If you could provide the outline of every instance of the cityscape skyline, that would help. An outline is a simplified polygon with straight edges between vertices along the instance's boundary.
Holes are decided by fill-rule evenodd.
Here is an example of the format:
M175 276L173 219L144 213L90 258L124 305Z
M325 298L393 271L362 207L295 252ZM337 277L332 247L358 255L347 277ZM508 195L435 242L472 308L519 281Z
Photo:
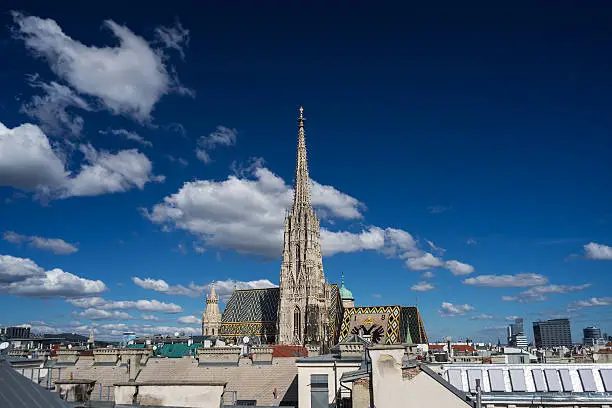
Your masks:
M506 326L521 316L528 342L534 341L532 321L569 317L574 342L581 341L583 328L594 326L611 333L609 272L612 265L612 222L610 102L612 55L602 53L601 30L612 34L603 17L611 14L560 6L558 19L528 19L518 10L508 10L503 27L486 22L489 38L476 41L477 27L467 28L488 10L459 10L462 23L426 7L414 10L424 19L402 32L402 21L379 21L358 8L338 26L311 8L299 27L321 26L319 33L302 34L287 21L297 11L289 6L273 17L260 10L240 10L234 20L248 36L238 34L218 21L204 27L180 4L173 13L153 7L145 19L134 9L65 13L43 3L0 15L0 54L13 56L2 69L0 104L0 308L12 311L1 319L0 326L28 324L40 332L96 332L96 338L116 338L129 329L142 334L182 331L199 335L208 287L213 280L222 308L234 289L278 286L284 215L291 203L299 106L303 104L313 204L321 221L323 269L330 282L339 284L342 272L357 305L418 305L431 342L448 336L493 342L506 339ZM571 17L582 28L574 45L554 31ZM221 21L229 10L216 6L206 11ZM369 38L358 29L369 20L377 28ZM435 31L427 22L444 19L445 30ZM546 9L532 6L528 15L546 15ZM285 26L287 38L272 36Z

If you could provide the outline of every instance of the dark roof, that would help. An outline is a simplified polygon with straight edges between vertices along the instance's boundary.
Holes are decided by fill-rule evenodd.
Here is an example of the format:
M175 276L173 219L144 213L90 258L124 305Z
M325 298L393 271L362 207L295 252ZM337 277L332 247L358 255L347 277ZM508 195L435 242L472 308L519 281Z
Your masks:
M279 299L279 288L239 290L234 291L222 314L222 323L241 322L276 322Z
M15 370L6 361L0 361L0 406L4 407L19 408L67 408L71 406L60 399L58 395L47 390L20 374Z

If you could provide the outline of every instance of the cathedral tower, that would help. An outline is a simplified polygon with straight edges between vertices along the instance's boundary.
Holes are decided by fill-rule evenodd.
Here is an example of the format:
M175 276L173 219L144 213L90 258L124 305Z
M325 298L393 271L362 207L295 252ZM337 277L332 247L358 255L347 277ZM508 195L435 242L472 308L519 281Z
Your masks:
M298 141L293 204L291 210L285 216L283 255L280 277L280 295L278 311L277 344L317 346L324 350L329 346L331 336L328 332L329 306L329 295L323 269L320 241L320 222L312 207L310 195L310 189L304 126L303 108L300 107L298 122Z
M214 282L210 286L210 292L206 299L206 308L203 314L202 319L202 335L219 335L219 331L221 324L221 314L219 310L219 299L215 291Z

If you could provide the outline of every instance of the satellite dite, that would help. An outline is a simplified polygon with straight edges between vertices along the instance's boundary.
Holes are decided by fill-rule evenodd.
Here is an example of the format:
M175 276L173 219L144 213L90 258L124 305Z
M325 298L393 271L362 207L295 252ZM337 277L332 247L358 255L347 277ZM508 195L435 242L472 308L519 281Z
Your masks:
M8 349L10 345L10 343L8 342L3 342L1 343L0 344L0 355L4 355L8 353Z

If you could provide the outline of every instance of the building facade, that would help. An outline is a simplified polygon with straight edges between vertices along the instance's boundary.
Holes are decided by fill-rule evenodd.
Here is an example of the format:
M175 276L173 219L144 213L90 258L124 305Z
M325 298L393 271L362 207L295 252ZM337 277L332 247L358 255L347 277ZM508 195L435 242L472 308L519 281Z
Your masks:
M568 348L572 346L571 331L569 319L565 318L566 319L555 319L544 321L533 322L534 339L536 347L540 348L544 348L564 346Z
M26 339L30 337L30 327L14 326L8 326L10 327L0 328L0 334L5 336L6 338L11 339L13 338Z
M219 299L215 291L214 282L210 286L210 292L206 299L206 308L203 314L202 319L202 335L218 336L220 332L221 320L221 314L219 308Z
M517 318L514 323L510 324L508 327L508 346L524 349L528 347L527 341L524 330L524 323L523 318Z
M587 327L583 329L583 345L590 345L605 344L607 339L604 339L601 333L601 329L596 327Z

